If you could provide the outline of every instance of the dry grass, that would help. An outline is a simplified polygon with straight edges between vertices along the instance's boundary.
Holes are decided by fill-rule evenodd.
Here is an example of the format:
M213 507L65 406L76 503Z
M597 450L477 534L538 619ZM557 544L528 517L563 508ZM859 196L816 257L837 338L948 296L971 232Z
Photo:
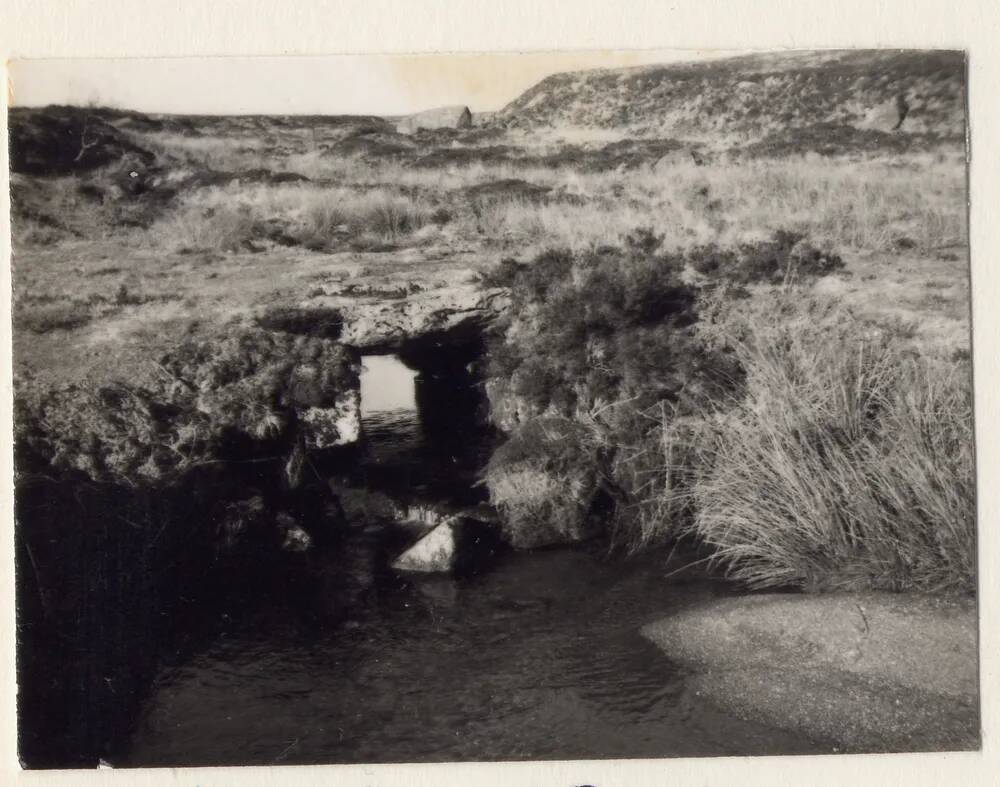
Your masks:
M254 216L249 206L237 206L221 205L211 208L205 208L195 205L187 205L173 212L151 229L156 246L168 245L183 251L200 250L239 251L254 237Z
M779 229L798 231L843 250L888 251L908 247L924 252L966 242L965 173L962 161L922 156L907 160L855 162L844 159L805 158L762 162L734 162L706 167L683 164L659 171L651 169L630 175L550 172L535 173L534 183L563 187L567 196L578 197L581 204L565 201L538 206L517 201L494 204L487 227L494 237L508 235L527 243L582 248L590 244L612 242L636 226L649 226L666 237L668 245L678 248L695 243L732 243L757 238Z
M200 136L194 137L168 132L152 132L134 136L137 143L163 157L172 157L183 161L190 166L204 170L227 172L270 167L272 156L266 145L250 136Z
M835 310L795 294L772 306L775 319L750 326L733 339L748 378L745 398L714 418L712 439L703 443L702 472L695 489L694 535L709 547L731 577L754 587L858 588L972 591L975 584L975 496L971 381L968 366L923 358L901 351L896 339L882 331L865 330Z
M188 250L236 251L278 241L286 245L296 244L322 250L337 241L358 240L398 242L430 222L431 207L423 202L388 189L375 189L361 192L347 188L322 188L306 184L283 184L246 187L232 186L203 189L185 197L181 203L151 228L144 239L146 245Z
M390 184L445 195L477 185L514 178L553 189L555 199L539 203L517 199L491 201L476 218L477 232L490 241L581 249L595 243L612 243L637 226L650 226L667 237L667 245L678 248L695 243L731 243L766 235L780 228L802 232L847 251L891 252L904 247L925 253L944 246L963 244L966 240L965 163L958 154L916 154L880 159L829 158L813 156L761 161L724 160L702 167L687 163L645 168L634 172L580 172L568 167L554 168L481 163L438 169L415 169L393 161L373 166L354 160L313 154L287 160L288 170L366 185Z
M959 153L919 153L887 158L801 157L747 161L723 157L704 167L688 161L646 166L634 171L586 172L567 166L481 162L430 169L414 167L395 160L368 161L314 149L270 153L251 139L163 135L139 141L183 162L170 180L201 169L235 172L258 168L301 174L325 184L235 185L194 189L182 194L178 202L164 207L163 221L176 212L182 225L191 224L190 206L248 205L268 218L311 213L330 229L335 207L354 226L369 224L373 235L385 239L407 234L407 228L421 223L422 206L403 205L402 200L443 202L460 220L465 233L489 245L533 251L556 246L581 249L593 244L614 243L637 226L647 226L666 236L668 249L713 242L728 245L786 229L800 232L840 250L893 253L901 249L924 253L966 242L965 163ZM476 207L463 192L470 187L514 179L551 190L543 200L497 199ZM53 183L42 207L46 215L60 219L99 209L78 197L78 182ZM24 221L14 224L23 244L46 240L52 233ZM381 198L359 197L370 190L384 192ZM356 209L330 203L360 201Z

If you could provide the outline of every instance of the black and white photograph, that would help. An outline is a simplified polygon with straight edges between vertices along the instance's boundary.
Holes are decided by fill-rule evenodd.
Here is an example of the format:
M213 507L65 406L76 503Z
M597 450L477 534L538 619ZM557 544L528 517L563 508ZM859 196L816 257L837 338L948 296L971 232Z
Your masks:
M981 749L977 508L970 285L968 55L962 48L572 51L286 57L23 59L9 63L17 755L24 770L651 759L974 751Z

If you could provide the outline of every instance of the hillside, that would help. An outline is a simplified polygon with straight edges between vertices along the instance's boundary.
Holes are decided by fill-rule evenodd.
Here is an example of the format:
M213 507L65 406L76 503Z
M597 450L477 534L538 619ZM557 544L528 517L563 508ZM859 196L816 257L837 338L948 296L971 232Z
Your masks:
M828 124L891 132L898 123L900 102L907 108L900 131L957 138L964 135L965 95L965 57L960 51L863 50L759 54L702 62L556 74L544 79L497 113L492 122L508 127L532 128L545 127L624 128L639 133L679 136L718 135L762 135L782 129Z

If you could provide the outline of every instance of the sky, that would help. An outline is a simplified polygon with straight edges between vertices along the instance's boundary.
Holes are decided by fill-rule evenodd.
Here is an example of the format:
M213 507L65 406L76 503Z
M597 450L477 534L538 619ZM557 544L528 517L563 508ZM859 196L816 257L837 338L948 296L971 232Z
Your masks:
M38 106L50 104L100 105L149 112L200 114L405 114L437 106L466 104L475 112L497 110L549 74L567 71L698 60L727 53L690 50L410 55L348 55L323 57L103 59L14 60L10 68L9 94L11 106Z

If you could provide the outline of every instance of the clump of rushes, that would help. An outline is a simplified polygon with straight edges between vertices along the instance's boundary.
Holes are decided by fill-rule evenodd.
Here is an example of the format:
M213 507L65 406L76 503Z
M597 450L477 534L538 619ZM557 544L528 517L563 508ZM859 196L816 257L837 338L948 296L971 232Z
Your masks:
M746 396L715 417L712 430L702 436L702 475L695 488L695 515L691 533L713 550L714 558L731 577L755 588L791 586L812 589L872 588L894 590L974 590L976 549L972 395L968 365L917 357L904 351L892 333L867 331L841 312L823 316L817 303L794 303L787 297L772 307L780 319L757 321L734 342L746 377Z

